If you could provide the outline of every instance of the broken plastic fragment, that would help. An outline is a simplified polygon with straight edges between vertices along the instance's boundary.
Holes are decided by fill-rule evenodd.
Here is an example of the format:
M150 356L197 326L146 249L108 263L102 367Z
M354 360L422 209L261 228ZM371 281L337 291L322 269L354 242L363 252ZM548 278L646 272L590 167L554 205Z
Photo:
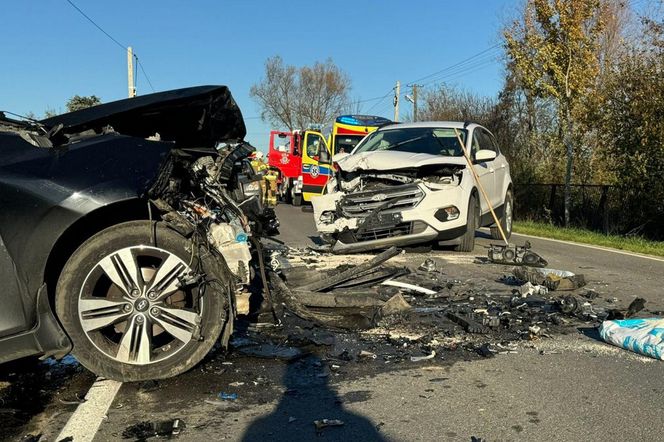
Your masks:
M436 353L434 349L429 355L425 356L411 356L410 360L412 361L410 362L419 362L421 361L433 359L436 355Z
M338 426L343 426L344 422L340 420L336 419L324 419L320 420L315 420L314 423L315 426L317 431L319 431L327 427Z
M411 309L410 305L404 298L402 294L398 294L393 296L382 306L381 310L382 316L387 316L397 314Z
M432 290L412 284L407 283L399 281L388 280L383 282L382 281L382 285L397 287L424 294L429 295L433 295L437 293L436 291Z

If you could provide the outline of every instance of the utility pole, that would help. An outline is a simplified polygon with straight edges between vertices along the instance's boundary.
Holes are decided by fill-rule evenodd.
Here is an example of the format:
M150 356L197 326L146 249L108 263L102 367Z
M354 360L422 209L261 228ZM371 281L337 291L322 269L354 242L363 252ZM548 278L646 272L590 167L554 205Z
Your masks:
M136 96L136 90L134 82L134 74L133 57L134 59L132 47L127 47L127 57L128 79L128 98L132 98Z
M398 122L399 120L399 110L400 88L400 81L397 80L396 83L394 99L394 122Z

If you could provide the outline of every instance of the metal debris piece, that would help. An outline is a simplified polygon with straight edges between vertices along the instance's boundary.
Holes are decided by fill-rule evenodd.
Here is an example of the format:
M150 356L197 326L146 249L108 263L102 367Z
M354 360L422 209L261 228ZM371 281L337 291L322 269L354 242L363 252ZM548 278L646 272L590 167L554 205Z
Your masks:
M460 325L469 333L485 334L490 332L490 329L466 316L451 312L447 312L447 317L454 322Z
M433 259L429 258L427 258L418 268L418 270L420 270L428 272L434 272L438 271L436 263Z
M366 272L371 270L386 261L400 253L400 250L395 247L392 247L387 250L377 255L369 261L358 265L350 269L328 278L299 287L300 290L307 291L323 291L354 278L360 277Z

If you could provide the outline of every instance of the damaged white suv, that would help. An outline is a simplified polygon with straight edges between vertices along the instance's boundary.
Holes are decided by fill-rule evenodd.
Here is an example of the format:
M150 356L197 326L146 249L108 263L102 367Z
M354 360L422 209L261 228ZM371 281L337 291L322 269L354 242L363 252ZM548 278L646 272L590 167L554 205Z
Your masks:
M365 137L350 154L339 154L334 157L336 174L328 183L326 194L312 198L316 226L322 238L331 243L333 252L354 252L396 245L413 245L436 241L443 244L456 245L456 250L468 252L473 250L475 242L475 229L491 225L491 236L496 239L500 237L487 203L479 190L470 171L457 137L457 131L467 147L474 167L507 236L511 235L513 207L512 184L508 164L490 131L478 124L465 122L419 122L385 126Z

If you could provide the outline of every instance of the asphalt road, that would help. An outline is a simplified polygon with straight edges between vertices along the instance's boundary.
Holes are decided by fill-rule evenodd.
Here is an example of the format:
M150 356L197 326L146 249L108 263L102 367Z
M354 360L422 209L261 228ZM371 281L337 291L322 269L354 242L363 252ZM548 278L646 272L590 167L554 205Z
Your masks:
M561 269L584 274L589 286L604 294L616 297L622 302L630 302L636 297L645 297L651 310L664 310L664 259L640 256L619 251L609 251L605 249L513 234L510 241L515 244L523 244L527 240L531 242L533 249L548 261L551 268ZM317 236L312 213L304 212L299 208L288 205L279 205L276 210L282 226L278 238L287 243L299 247L313 246L317 244ZM466 255L486 257L487 252L486 247L491 243L500 243L488 237L488 231L478 231L475 251ZM463 255L450 249L434 251L437 256L454 256Z
M117 440L138 423L181 420L187 424L179 440L406 440L470 440L474 437L486 440L623 440L661 440L661 417L664 410L664 364L599 342L592 330L576 330L568 335L522 343L515 352L486 359L471 356L422 362L405 361L391 366L379 359L363 363L343 363L331 372L320 353L291 363L270 359L257 359L235 354L224 357L214 353L193 370L174 379L146 384L123 384L116 395L110 399L100 427L87 428L96 441ZM619 305L627 305L636 295L646 298L651 309L661 306L664 262L551 241L530 239L536 251L547 259L552 267L585 273L590 285L606 297L617 297ZM485 256L486 238L481 238L474 253L461 254L446 250L408 255L402 258L416 263L427 257L436 258L447 276L493 284L509 269L502 266L473 264L474 256ZM311 245L315 234L311 214L289 206L276 208L282 224L280 239L293 246ZM60 404L37 414L16 439L28 433L40 432L49 440L54 440L77 406ZM80 385L61 387L52 398L74 397L90 377L84 370L72 379ZM312 421L326 418L343 420L344 426L325 428L317 435ZM238 393L236 401L218 401L219 392ZM518 243L526 239L515 235L512 240Z

